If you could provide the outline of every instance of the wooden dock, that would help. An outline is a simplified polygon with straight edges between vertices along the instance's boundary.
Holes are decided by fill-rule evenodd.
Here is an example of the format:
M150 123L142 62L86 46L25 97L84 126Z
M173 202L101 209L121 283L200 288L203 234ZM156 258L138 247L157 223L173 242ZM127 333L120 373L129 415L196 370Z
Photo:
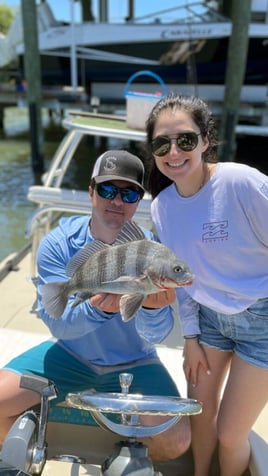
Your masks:
M102 117L100 125L96 115L93 120L97 128L99 125L103 130L102 137L117 137L118 131L127 128L131 139L138 140L145 140L145 131L135 131L128 129L124 123L126 119L126 113L124 110L126 106L126 101L123 94L123 86L118 84L111 84L109 87L109 95L112 97L107 97L107 83L99 83L98 87L93 84L93 96L90 98L82 87L78 87L75 91L69 86L42 88L42 108L46 108L51 112L63 116L64 111L78 111L91 112L95 108L94 101L97 101L97 106L98 112L109 112L114 110L119 107L122 108L122 117L117 118L113 115L110 115L110 119L107 124L107 114L105 121ZM267 107L268 97L268 90L266 86L251 87L247 86L242 89L241 99L240 120L236 127L236 135L263 136L268 137L268 111ZM26 91L17 90L15 86L2 86L0 88L0 129L4 127L4 109L10 107L28 107ZM218 85L216 86L200 86L198 94L207 101L212 112L215 117L220 117L222 113L223 87ZM194 94L193 88L189 85L181 88L181 94ZM177 85L173 91L179 92ZM115 135L111 134L111 128Z
M83 87L79 87L75 90L67 86L60 87L42 88L42 107L50 109L69 109L73 107L80 108L82 109L88 107L90 100ZM13 107L27 107L27 91L22 89L17 89L16 86L2 85L0 87L0 108Z

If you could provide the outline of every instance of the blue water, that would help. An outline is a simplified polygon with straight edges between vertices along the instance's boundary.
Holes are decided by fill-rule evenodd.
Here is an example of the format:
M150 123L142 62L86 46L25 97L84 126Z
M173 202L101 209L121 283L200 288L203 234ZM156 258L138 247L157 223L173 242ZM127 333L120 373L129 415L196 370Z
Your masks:
M24 225L33 208L26 198L28 188L33 182L33 178L30 171L29 160L30 162L28 147L27 143L20 142L14 145L13 141L0 142L0 194L1 198L0 203L0 221L1 237L0 260L24 244Z
M31 150L28 135L28 114L26 109L11 109L6 109L5 134L0 139L0 228L1 234L0 261L18 250L27 243L25 236L25 226L36 205L28 201L27 196L29 186L40 183L40 177L35 177L32 171L31 160ZM93 144L89 140L79 146L64 182L64 186L68 188L76 188L87 190L90 178L90 171L95 160L105 149L101 142ZM57 121L50 123L48 116L44 113L43 120L44 128L44 154L45 172L48 168L51 160L65 132ZM118 147L118 141L110 140L109 148ZM119 144L122 148L122 140Z
M20 248L27 242L24 236L25 225L28 218L34 209L34 205L27 200L27 193L29 186L35 183L35 178L32 172L31 163L31 153L30 144L28 138L28 114L26 109L9 108L5 110L5 126L4 133L0 140L0 226L1 234L0 261L7 256ZM46 154L53 153L57 145L53 143L46 143ZM48 118L44 111L43 120L44 126L47 124Z

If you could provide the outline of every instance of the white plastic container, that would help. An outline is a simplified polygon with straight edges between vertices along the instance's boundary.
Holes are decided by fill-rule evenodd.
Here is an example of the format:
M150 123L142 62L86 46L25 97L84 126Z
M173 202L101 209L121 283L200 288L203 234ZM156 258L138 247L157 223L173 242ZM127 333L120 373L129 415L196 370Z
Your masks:
M126 122L128 127L134 129L140 130L144 130L146 121L152 109L157 102L161 99L167 95L167 89L165 84L161 78L156 74L148 70L143 70L132 75L128 80L125 87L124 91L124 95L126 99ZM130 91L129 88L132 83L135 79L141 75L145 75L153 77L157 81L161 87L161 90L151 94L144 92Z

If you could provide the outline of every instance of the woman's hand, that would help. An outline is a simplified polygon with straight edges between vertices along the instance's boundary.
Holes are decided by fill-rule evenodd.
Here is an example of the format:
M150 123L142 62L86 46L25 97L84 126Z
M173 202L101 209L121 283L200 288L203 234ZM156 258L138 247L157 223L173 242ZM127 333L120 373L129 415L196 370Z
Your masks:
M209 375L210 374L210 370L207 358L203 348L198 342L197 337L192 339L186 339L185 342L184 349L183 353L184 359L183 367L186 379L193 387L197 386L198 382L198 376L200 371L203 371Z

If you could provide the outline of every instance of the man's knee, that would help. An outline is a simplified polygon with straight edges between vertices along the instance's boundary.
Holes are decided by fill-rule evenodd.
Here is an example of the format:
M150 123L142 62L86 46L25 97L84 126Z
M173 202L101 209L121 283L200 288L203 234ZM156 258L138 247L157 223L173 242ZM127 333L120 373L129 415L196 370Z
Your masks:
M175 425L165 432L153 438L155 439L154 443L149 450L150 455L153 460L164 461L175 459L185 453L189 449L191 442L191 433L189 421L188 417L185 417Z
M188 418L183 418L178 424L174 426L173 438L170 438L169 444L167 450L169 454L169 459L174 459L180 456L186 452L189 448L191 443L191 431L189 422Z
M32 406L34 406L40 402L40 395L36 392L21 388L20 385L21 376L11 371L1 370L0 373L0 419L10 418L16 417Z

